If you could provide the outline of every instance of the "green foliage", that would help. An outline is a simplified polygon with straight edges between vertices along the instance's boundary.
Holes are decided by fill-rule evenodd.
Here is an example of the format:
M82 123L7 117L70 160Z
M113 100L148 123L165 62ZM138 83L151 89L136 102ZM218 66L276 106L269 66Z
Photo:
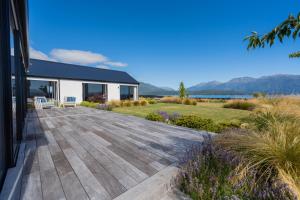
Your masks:
M96 103L87 101L83 101L79 104L82 106L93 108L96 108L99 103Z
M219 127L220 125L220 130L222 130L222 131L226 129L239 128L241 127L241 121L236 119L235 120L225 121L218 123Z
M124 101L122 105L126 107L131 107L132 106L132 102L128 100Z
M251 111L255 109L256 105L253 103L245 101L234 101L223 105L224 108L230 108L234 109L247 110Z
M182 103L186 105L197 105L197 101L194 99L186 98L184 99L183 99Z
M216 124L213 120L209 119L202 118L198 116L194 115L185 115L187 116L182 116L175 121L175 125L182 126L190 128L196 128L194 129L204 130L212 132L220 132L221 130L221 129L220 125Z
M146 117L147 120L156 121L158 121L163 122L164 120L164 118L156 112L151 112L153 113L149 113Z
M187 93L183 82L180 82L179 91L179 97L181 98L185 98L187 95Z
M155 99L151 98L147 99L148 103L151 104L157 104L157 101Z
M242 192L247 193L247 186L242 189L235 189L234 185L231 183L230 178L233 167L229 164L220 159L221 155L218 155L218 151L206 140L202 148L196 149L192 149L190 152L188 151L184 159L189 160L181 168L176 178L176 182L180 190L187 194L194 200L201 200L224 199L240 199Z
M289 15L289 17L284 21L277 26L270 32L266 34L262 35L260 35L256 32L251 32L253 33L244 39L249 41L247 49L248 48L249 49L253 48L254 49L258 47L264 48L268 43L269 47L273 45L276 39L277 39L282 43L284 38L289 38L291 35L294 40L299 37L300 37L300 12L297 16ZM299 57L300 57L300 52L296 52L289 55L290 58Z
M187 105L191 105L192 103L192 102L189 98L185 98L183 101L183 104Z
M296 52L289 54L289 58L299 58L300 56L300 51L299 51L297 52Z
M141 106L145 106L149 103L145 100L141 100L140 103Z
M279 111L274 108L270 110L268 109L256 113L252 116L255 127L252 131L245 133L241 133L235 130L231 130L230 132L218 136L215 141L223 149L244 159L236 169L236 181L243 179L251 179L256 187L267 182L273 184L272 187L275 187L279 185L285 185L285 188L289 191L284 191L284 194L288 196L283 199L297 199L292 197L294 195L300 198L300 124L299 117L290 113ZM253 176L253 170L255 171L256 176Z
M140 102L138 101L134 101L133 104L135 106L139 106L140 104Z

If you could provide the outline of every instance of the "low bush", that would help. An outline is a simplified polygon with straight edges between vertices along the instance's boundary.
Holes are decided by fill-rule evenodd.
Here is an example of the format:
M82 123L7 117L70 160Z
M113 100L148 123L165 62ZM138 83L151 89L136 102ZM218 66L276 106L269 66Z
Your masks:
M139 106L140 104L140 102L138 101L134 101L133 104L135 106Z
M195 106L197 105L197 101L194 99L192 100L190 101L192 101L192 105L196 105Z
M186 99L183 99L182 103L186 105L191 105L192 103L190 99L188 98L184 98Z
M93 108L96 108L98 104L99 106L99 103L96 103L87 101L83 101L79 104L82 106Z
M240 120L232 120L228 121L220 122L218 124L220 128L221 131L223 131L227 129L240 128L241 128L242 123L241 122Z
M258 198L261 199L295 199L300 198L300 123L295 121L274 121L270 120L262 130L258 132L254 131L243 133L233 130L229 131L228 133L219 135L215 140L216 144L229 153L233 154L243 159L235 169L237 175L233 181L237 183L246 180L253 182L253 187L250 191L254 193L267 183L273 188L276 188L285 197L278 197L279 194L274 195L272 190L264 194L267 198Z
M111 105L107 104L99 104L95 107L100 110L112 111L113 107Z
M182 159L182 166L176 179L175 180L180 189L187 194L189 194L191 198L196 200L203 199L207 200L214 199L254 199L269 200L274 199L279 200L283 199L287 200L298 199L293 192L286 184L269 174L269 177L262 177L261 171L256 168L257 165L252 166L248 164L247 172L244 174L237 174L235 169L240 169L241 163L245 162L244 158L228 149L223 149L223 144L221 145L217 142L218 138L222 138L224 134L216 135L217 140L206 137L201 145L191 148ZM247 135L249 132L239 130L238 135ZM259 165L264 165L265 161L261 163L254 163ZM263 167L268 171L268 166ZM225 145L227 140L223 140ZM234 145L238 146L239 142ZM260 179L262 181L256 181Z
M87 101L88 100L90 102L100 103L104 103L106 99L105 95L95 95L88 97Z
M149 103L145 100L141 100L140 103L141 106L145 106Z
M181 167L177 176L175 179L175 182L181 191L187 194L194 200L229 199L234 199L238 200L243 198L243 192L241 189L237 190L231 182L230 179L231 172L233 168L231 165L225 162L222 162L222 159L226 160L218 154L218 152L213 144L212 145L211 139L206 138L201 146L196 146L192 148L186 152L181 161Z
M224 104L224 106L222 107L227 108L238 109L243 110L247 110L251 111L255 109L256 108L256 104L250 102L244 101L234 101Z
M190 128L196 128L194 129L204 130L212 132L220 132L221 130L221 129L220 125L216 124L213 120L209 119L201 118L200 116L192 115L185 115L187 116L182 116L177 119L174 123L176 124L174 125L182 126Z
M113 107L121 107L121 101L117 100L112 100L107 103Z
M127 107L131 107L132 106L132 102L130 100L126 100L125 102L124 100L122 106Z
M149 102L147 103L152 104L157 104L157 101L154 99L150 98L146 100Z
M172 96L167 96L162 98L161 97L160 102L165 103L171 103L182 104L182 99L178 97Z
M161 121L162 122L166 120L161 116L161 115L156 112L151 112L153 113L149 113L146 117L147 120L156 121Z

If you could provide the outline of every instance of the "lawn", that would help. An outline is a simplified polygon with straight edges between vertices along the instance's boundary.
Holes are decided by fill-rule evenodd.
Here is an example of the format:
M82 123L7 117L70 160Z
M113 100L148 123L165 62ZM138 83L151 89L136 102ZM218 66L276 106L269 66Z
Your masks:
M149 113L156 111L165 111L171 113L175 112L186 115L196 115L200 116L204 118L209 118L217 122L221 122L230 120L235 119L241 119L248 116L251 112L250 111L231 109L223 108L223 103L198 103L197 106L191 105L176 104L166 103L159 103L157 104L152 104L145 106L140 106L122 107L114 108L113 111L120 113L132 115L140 117L145 117Z

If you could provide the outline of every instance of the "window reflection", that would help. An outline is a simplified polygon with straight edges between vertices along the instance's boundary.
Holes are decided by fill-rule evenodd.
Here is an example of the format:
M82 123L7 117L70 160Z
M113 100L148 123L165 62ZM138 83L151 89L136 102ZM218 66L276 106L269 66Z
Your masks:
M104 103L106 100L106 85L104 84L98 84L84 83L83 86L83 99L86 101L97 102Z
M121 85L120 88L120 98L121 100L130 99L134 99L134 86L127 86Z
M56 87L56 82L54 81L50 81L32 80L28 80L28 85L29 89L28 92L28 96L29 98L33 98L36 96L43 96L50 99L56 99L56 93L55 95Z

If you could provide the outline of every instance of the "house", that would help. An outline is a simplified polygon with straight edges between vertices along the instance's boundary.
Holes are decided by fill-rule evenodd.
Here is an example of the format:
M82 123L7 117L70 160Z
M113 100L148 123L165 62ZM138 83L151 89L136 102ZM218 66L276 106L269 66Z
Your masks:
M125 99L138 100L138 89L139 83L132 77L128 73L121 71L82 66L42 60L30 59L30 62L27 74L27 97L32 98L35 96L44 96L50 99L56 100L59 102L63 102L65 97L69 96L76 97L76 103L79 103L83 101L95 100L100 101L123 100Z
M9 168L15 167L17 161L19 152L22 148L23 132L26 129L25 124L27 112L27 100L35 96L44 96L62 102L66 96L75 96L77 103L92 98L100 98L104 101L124 99L138 99L138 82L125 72L87 67L40 60L29 59L28 18L28 4L27 0L1 0L0 3L0 190L2 195L2 187Z

